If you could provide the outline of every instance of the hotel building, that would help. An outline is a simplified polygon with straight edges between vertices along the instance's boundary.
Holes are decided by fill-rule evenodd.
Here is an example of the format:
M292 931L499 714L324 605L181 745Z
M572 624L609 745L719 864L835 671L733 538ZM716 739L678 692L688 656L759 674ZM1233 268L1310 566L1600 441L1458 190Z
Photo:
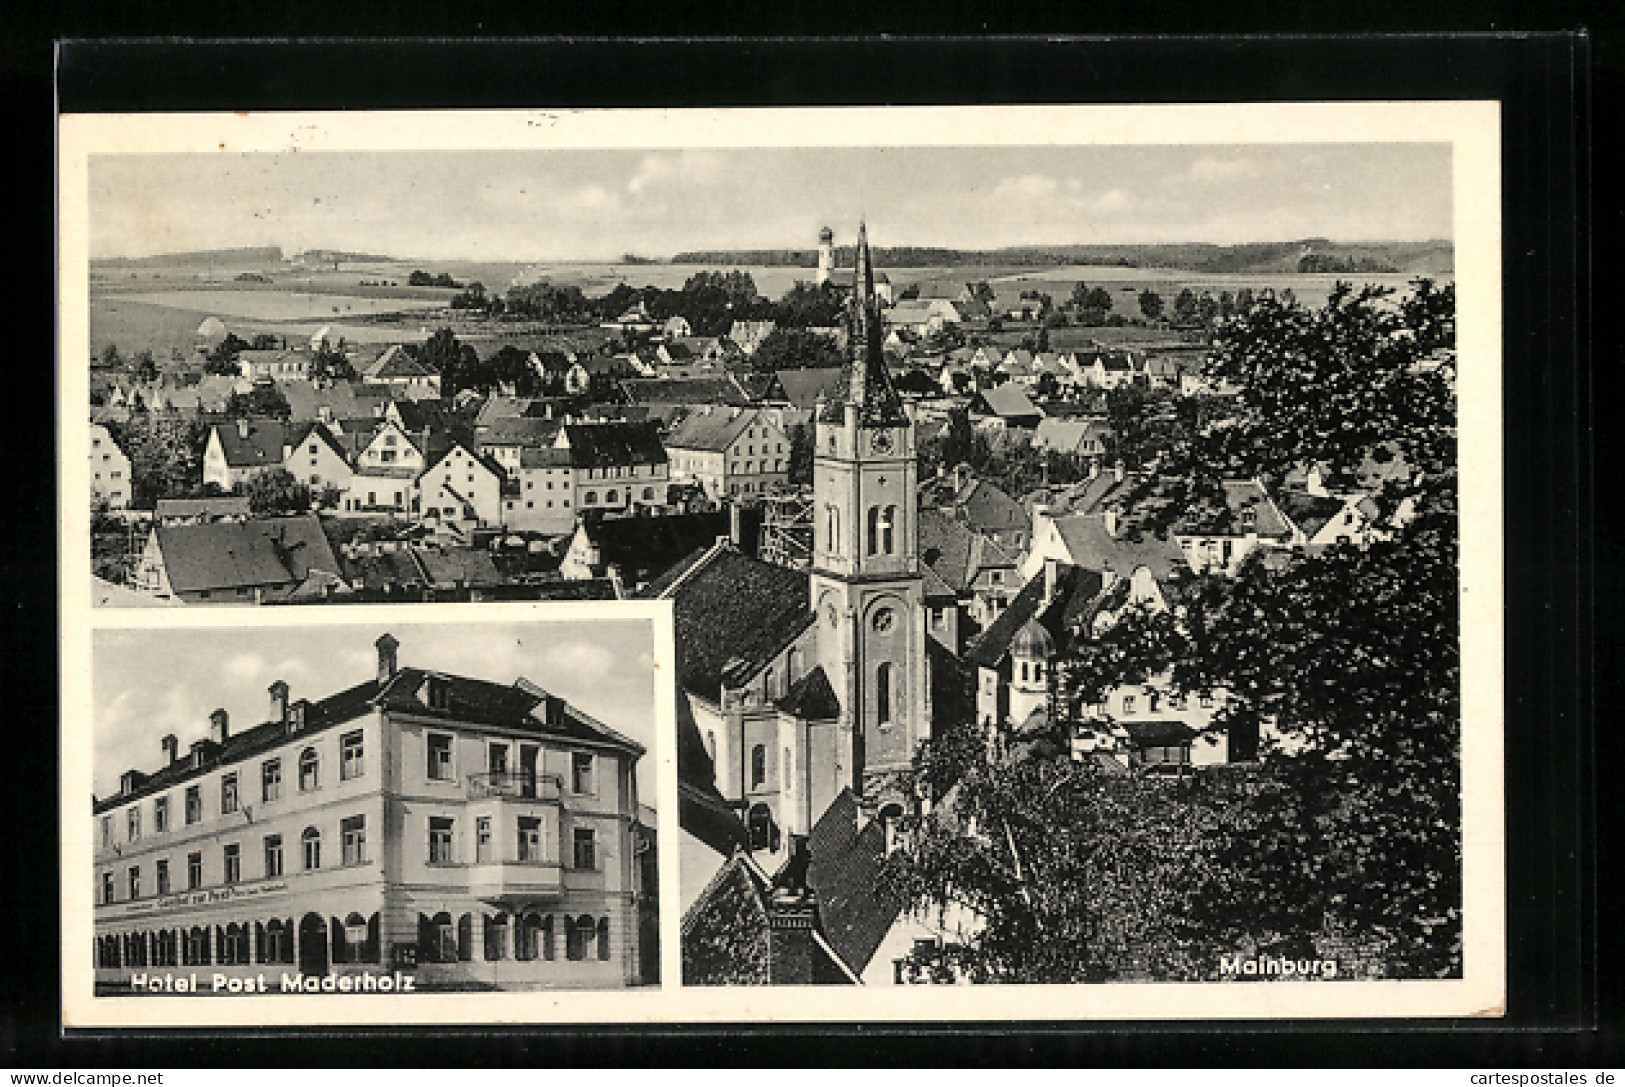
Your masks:
M376 640L376 676L321 700L296 699L282 680L270 685L269 719L235 732L224 709L210 715L209 734L182 751L174 735L162 737L163 762L155 772L125 771L118 794L94 801L94 968L102 992L121 992L137 975L196 974L206 992L213 975L251 979L263 975L276 992L282 975L412 975L416 990L610 988L657 982L653 827L640 817L635 771L645 748L525 679L506 685L397 664L398 641L387 632Z

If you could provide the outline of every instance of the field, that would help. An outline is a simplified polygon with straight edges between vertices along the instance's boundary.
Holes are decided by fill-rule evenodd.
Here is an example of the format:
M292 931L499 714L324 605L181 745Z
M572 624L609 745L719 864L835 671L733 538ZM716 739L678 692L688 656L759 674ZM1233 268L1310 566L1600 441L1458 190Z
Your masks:
M607 262L375 261L310 264L284 261L253 263L223 260L218 263L150 263L135 267L94 265L91 272L91 349L96 354L112 343L127 355L146 348L163 360L177 351L190 357L198 325L208 316L220 317L232 332L247 339L261 332L303 341L323 326L352 344L368 346L421 340L446 319L437 313L455 292L444 288L414 288L405 285L412 270L449 274L460 283L481 282L491 294L503 294L513 283L544 280L562 286L578 286L589 296L601 295L620 283L674 289L710 266ZM1038 290L1062 302L1079 281L1111 290L1115 312L1131 317L1139 316L1138 295L1147 288L1159 292L1168 306L1180 291L1292 290L1304 304L1320 306L1335 283L1344 280L1405 288L1414 274L1201 273L1160 268L1078 265L1047 268L970 266L885 269L896 291L917 285L925 297L954 297L968 281L987 280L1002 301L1013 300L1023 290ZM813 268L745 265L761 295L778 299L797 282L814 279ZM495 329L454 322L461 336L472 341L493 338ZM1100 339L1127 343L1134 330L1091 330ZM264 282L238 280L244 272L266 277Z

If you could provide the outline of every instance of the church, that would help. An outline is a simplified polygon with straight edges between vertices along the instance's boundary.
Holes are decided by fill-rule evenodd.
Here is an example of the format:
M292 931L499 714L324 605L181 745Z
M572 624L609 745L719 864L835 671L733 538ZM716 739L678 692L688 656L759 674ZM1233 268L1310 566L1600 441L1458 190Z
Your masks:
M815 405L813 488L814 535L811 568L799 571L746 556L727 538L686 558L640 594L673 601L679 692L679 770L685 939L704 944L705 913L728 901L728 917L755 918L761 947L736 956L767 964L760 982L857 981L865 975L902 911L870 879L890 842L889 823L917 801L898 779L932 732L935 701L958 702L965 669L927 630L919 547L915 428L890 380L882 353L883 322L866 233L860 226L856 250L855 291L849 302L847 356L839 395Z

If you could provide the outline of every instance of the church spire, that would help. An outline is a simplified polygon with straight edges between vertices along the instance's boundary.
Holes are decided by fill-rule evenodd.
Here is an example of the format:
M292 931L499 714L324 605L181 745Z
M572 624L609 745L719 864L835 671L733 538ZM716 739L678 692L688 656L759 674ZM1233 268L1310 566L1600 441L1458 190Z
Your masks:
M882 323L874 289L874 276L865 223L860 223L855 256L854 291L850 303L848 357L848 389L846 403L856 406L863 421L894 425L904 417L901 401L889 380L882 347ZM829 421L838 421L842 406L838 403L832 405Z

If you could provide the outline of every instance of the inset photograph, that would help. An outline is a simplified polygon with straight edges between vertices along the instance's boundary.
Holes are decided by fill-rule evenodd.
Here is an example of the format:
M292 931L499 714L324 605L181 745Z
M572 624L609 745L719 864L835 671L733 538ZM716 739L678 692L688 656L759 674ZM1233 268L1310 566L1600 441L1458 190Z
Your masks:
M660 960L654 768L653 623L638 621L354 625L100 630L94 635L94 967L97 996L382 993L627 988L659 984Z

